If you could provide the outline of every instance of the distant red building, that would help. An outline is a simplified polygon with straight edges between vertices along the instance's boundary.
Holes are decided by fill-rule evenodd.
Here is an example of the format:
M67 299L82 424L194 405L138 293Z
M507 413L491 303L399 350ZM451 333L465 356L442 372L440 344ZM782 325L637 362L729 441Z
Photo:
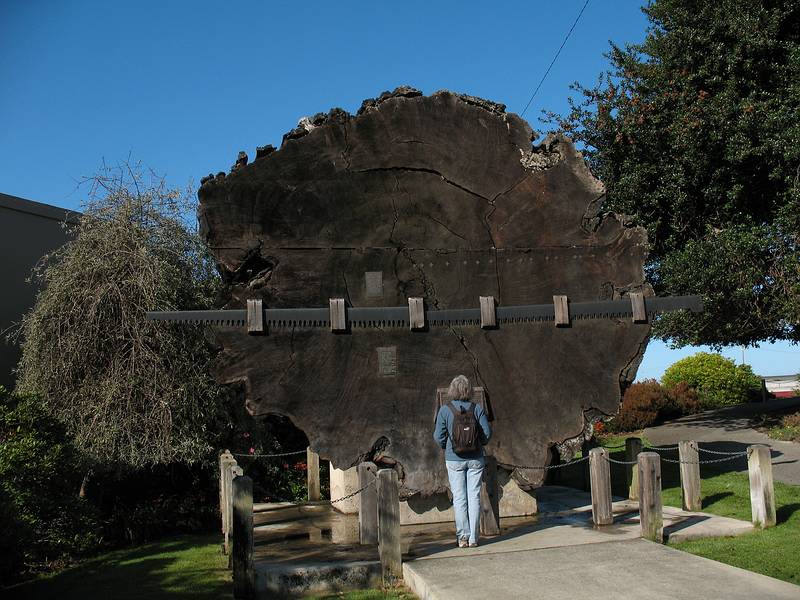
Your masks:
M763 376L766 383L767 390L777 397L792 397L800 395L800 375L782 375L778 376Z

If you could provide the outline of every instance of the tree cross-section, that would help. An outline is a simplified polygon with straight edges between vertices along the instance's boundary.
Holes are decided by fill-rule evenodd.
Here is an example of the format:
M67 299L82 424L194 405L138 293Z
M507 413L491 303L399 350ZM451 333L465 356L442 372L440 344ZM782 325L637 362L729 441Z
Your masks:
M647 250L646 233L619 216L600 212L605 192L567 138L552 136L536 147L529 124L497 103L443 91L427 97L407 87L365 102L355 117L338 109L306 119L285 137L281 149L260 148L253 163L239 159L231 174L205 178L199 192L201 231L216 256L229 290L228 308L246 309L248 300L261 299L265 308L319 307L328 312L331 299L345 299L334 307L400 307L419 297L409 309L424 317L426 311L480 306L479 297L494 298L498 319L503 307L553 303L556 296L566 296L564 318L579 303L653 295L642 274ZM324 335L310 328L275 328L267 336L249 335L240 327L219 328L222 351L216 373L221 382L244 382L248 410L257 415L277 413L287 416L306 433L314 449L341 469L367 459L397 466L405 496L413 489L429 495L448 486L442 453L432 438L432 415L438 405L436 391L461 372L485 392L493 414L494 436L488 449L500 465L545 465L552 459L551 446L569 452L569 442L579 440L592 420L617 412L622 388L634 378L651 326L622 317L571 320L566 327L553 327L553 321L482 327L457 325L407 328L361 328ZM540 485L543 471L517 469L513 475L522 486Z

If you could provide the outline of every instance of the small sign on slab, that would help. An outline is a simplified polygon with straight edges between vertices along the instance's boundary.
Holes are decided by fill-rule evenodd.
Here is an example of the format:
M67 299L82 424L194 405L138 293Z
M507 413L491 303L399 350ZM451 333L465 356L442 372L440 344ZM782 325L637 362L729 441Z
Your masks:
M365 274L366 297L372 299L383 298L383 271L367 271Z
M397 350L396 346L392 346L388 347L377 347L378 367L378 375L382 377L395 377L397 374Z

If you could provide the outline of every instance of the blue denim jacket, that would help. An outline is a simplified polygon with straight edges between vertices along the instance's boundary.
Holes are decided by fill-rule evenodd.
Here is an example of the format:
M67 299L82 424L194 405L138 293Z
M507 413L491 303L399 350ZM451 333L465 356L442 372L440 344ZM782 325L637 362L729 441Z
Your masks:
M475 416L481 430L480 440L481 446L478 451L467 455L458 455L453 452L452 445L451 435L454 416L451 410L445 404L440 408L437 415L433 436L434 439L445 452L445 460L450 461L466 461L484 456L483 446L488 442L491 437L491 429L487 418L480 404L475 404ZM470 402L467 400L454 400L453 403L457 408L468 408Z

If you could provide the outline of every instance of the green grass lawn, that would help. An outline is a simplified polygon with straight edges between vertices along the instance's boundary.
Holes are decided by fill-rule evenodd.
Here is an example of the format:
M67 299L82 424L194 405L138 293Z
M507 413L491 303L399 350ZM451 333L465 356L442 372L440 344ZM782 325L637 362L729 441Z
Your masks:
M3 598L57 598L61 600L81 600L106 598L118 600L137 599L232 599L232 585L226 557L221 553L219 535L188 535L167 539L129 549L113 551L88 560L77 566L3 591Z
M110 552L86 561L75 567L0 591L0 596L6 600L50 598L61 600L78 600L105 599L121 600L146 598L150 600L180 600L184 599L233 600L230 572L227 568L227 557L221 553L220 535L213 534L175 537L133 548ZM413 600L415 596L400 588L385 591L368 590L321 596L317 600Z
M675 548L800 585L800 487L775 482L775 488L778 526L733 538L711 538L681 543L671 544ZM746 473L723 473L703 478L702 482L703 508L705 512L747 520L751 519L749 496L749 482ZM681 507L681 495L679 486L663 489L664 504Z
M774 527L738 537L712 538L669 545L678 549L800 585L800 487L776 482L775 487L778 525ZM703 512L750 521L751 517L748 474L729 471L730 462L716 465L701 465ZM662 497L665 505L681 507L681 495L678 465L662 461ZM615 494L626 495L624 466L612 465L612 487ZM604 446L614 446L625 442L623 437L614 436L603 440ZM624 460L624 449L610 450L610 455L617 460ZM661 452L662 456L677 459L677 452Z

